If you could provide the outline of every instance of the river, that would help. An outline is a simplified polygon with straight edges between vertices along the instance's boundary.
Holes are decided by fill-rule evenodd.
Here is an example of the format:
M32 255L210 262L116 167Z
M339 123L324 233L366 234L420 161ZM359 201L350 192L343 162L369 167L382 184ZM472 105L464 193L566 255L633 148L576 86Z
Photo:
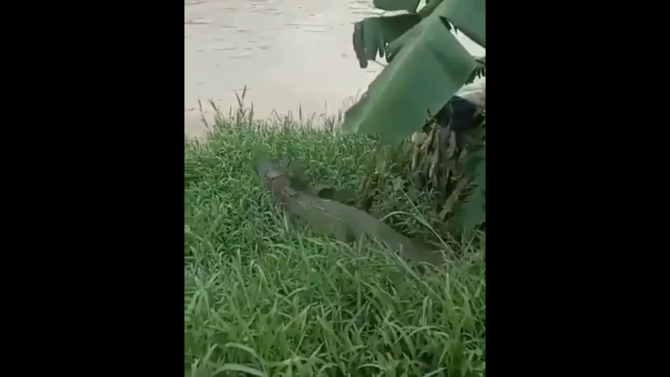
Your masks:
M346 101L364 90L383 67L372 62L367 69L360 69L351 44L353 23L375 13L371 0L185 0L185 71L184 75L185 95L185 133L190 136L201 136L204 131L197 102L212 100L225 111L238 105L234 93L247 87L246 105L253 103L255 113L260 117L270 116L273 110L281 114L292 112L296 115L300 107L303 114L315 114L334 113L343 108ZM479 47L467 40L464 44L468 50ZM212 112L207 109L205 117L212 118Z

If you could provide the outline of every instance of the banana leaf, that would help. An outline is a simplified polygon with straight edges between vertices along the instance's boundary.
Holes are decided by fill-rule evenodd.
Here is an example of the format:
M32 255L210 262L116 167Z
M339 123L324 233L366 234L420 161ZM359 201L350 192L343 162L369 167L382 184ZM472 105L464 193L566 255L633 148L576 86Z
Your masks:
M399 11L404 10L410 12L415 12L419 4L420 0L374 0L373 4L376 8L388 11Z
M427 1L426 5L420 9L419 9L417 13L423 18L425 18L431 14L437 7L442 1L443 0L430 0L432 1Z
M443 0L446 18L450 22L459 30L473 41L483 47L486 47L485 39L486 31L486 0Z
M398 142L415 131L423 124L429 114L435 115L444 105L468 80L476 67L476 61L458 41L449 30L447 20L458 19L462 20L466 17L452 14L453 10L470 9L466 7L449 7L448 4L457 1L469 1L482 2L486 0L443 0L431 14L389 45L387 52L393 60L369 86L367 91L358 102L345 113L344 129L350 132L380 133L384 142L391 143Z
M356 23L354 27L353 42L355 52L361 68L366 68L369 60L375 60L377 56L384 58L387 45L401 36L416 25L422 20L420 15L414 14L400 14L402 15L375 17L368 17Z

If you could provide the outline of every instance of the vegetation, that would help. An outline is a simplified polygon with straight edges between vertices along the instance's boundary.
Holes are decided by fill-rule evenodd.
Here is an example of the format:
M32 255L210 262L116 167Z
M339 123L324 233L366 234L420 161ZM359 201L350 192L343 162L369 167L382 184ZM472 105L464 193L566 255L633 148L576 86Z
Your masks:
M440 222L430 218L434 206L428 195L413 189L409 172L392 161L411 161L407 154L415 150L411 143L391 149L381 149L379 140L361 135L340 135L331 128L316 130L305 121L287 118L260 122L251 120L251 114L241 111L229 117L220 117L206 142L185 141L185 375L190 376L395 376L447 375L452 376L483 376L485 369L485 293L484 237L481 233L474 243L459 244L430 225ZM347 243L297 225L276 205L251 165L260 146L271 156L280 156L302 163L305 174L355 194L352 202L369 206L369 211L412 239L434 244L452 256L444 270L421 270L396 258L375 242ZM385 184L372 185L365 169L374 169ZM380 166L377 152L387 154L389 163ZM373 190L378 195L365 196Z
M460 118L463 109L468 110L468 102L454 96L465 84L485 75L485 57L473 58L457 40L452 32L460 31L485 48L485 0L427 0L424 6L419 8L420 0L373 0L374 5L379 9L397 12L392 16L368 17L354 25L353 46L361 66L366 68L368 60L385 57L389 64L370 85L364 96L346 112L344 127L347 131L379 134L385 142L394 145L416 131L421 133L413 138L416 144L410 162L398 163L414 176L415 183L426 191L432 192L433 210L439 214L439 222L455 236L469 238L477 230L485 226L485 103L480 103L480 108L467 111L469 124L464 124ZM378 177L370 177L376 182L385 183Z
M357 132L379 132L385 140L396 142L416 131L425 121L427 114L435 115L462 86L484 72L485 59L478 59L469 54L454 36L451 30L458 30L485 48L485 0L427 0L426 5L418 9L420 0L373 0L373 4L379 9L405 13L398 15L366 18L354 25L353 46L361 66L367 66L367 61L385 57L389 64L370 85L366 94L346 113L345 128Z

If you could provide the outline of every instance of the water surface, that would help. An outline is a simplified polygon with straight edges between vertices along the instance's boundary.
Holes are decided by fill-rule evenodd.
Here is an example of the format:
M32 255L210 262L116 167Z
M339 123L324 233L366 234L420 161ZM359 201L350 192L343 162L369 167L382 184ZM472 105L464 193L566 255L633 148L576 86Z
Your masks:
M240 90L247 85L247 101L253 102L256 113L262 117L270 115L273 109L280 113L297 112L300 105L304 114L332 112L342 107L343 101L365 88L380 70L380 66L372 64L366 70L360 69L351 46L352 24L372 13L372 1L338 0L185 0L185 110L186 132L191 135L200 134L203 129L198 120L198 99L212 99L225 108L237 105L233 90Z
M201 135L204 130L198 109L198 100L213 100L224 109L237 106L234 91L247 87L247 103L253 102L256 114L260 117L270 116L273 110L283 114L291 111L296 115L300 106L304 114L334 113L343 107L343 102L365 89L383 67L371 62L367 69L360 69L351 44L353 23L375 13L371 0L185 0L185 71L184 75L185 93L185 116L186 134L193 136ZM211 112L205 115L211 118Z

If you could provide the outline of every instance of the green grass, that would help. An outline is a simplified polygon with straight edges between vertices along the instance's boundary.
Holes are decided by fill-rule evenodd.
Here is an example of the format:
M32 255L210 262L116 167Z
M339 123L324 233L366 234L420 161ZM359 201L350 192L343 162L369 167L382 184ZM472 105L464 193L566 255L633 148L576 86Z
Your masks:
M485 372L485 270L483 250L470 250L440 273L419 273L372 245L352 246L296 228L273 202L251 167L251 162L259 147L269 151L273 157L295 159L305 167L310 176L354 190L358 188L363 177L361 168L375 159L376 143L361 136L344 136L294 125L290 119L278 119L279 127L252 127L240 118L221 119L206 142L185 144L185 376L196 376L482 376Z

